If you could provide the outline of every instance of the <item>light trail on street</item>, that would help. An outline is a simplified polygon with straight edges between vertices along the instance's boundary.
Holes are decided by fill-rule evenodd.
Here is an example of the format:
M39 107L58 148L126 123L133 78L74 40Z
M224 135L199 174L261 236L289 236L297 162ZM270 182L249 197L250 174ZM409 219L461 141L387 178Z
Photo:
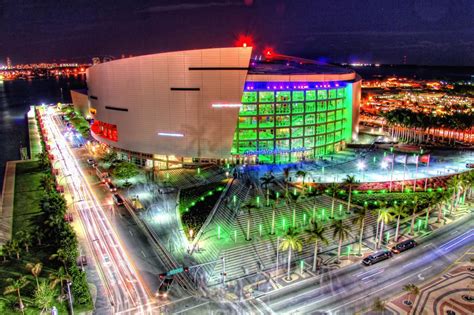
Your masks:
M55 165L60 171L73 202L73 208L77 211L91 250L95 259L101 279L105 287L114 312L140 314L152 314L152 300L133 263L129 258L117 234L112 227L99 202L87 180L65 137L58 126L59 120L53 108L49 107L44 111L43 120L49 136L49 144L55 160Z

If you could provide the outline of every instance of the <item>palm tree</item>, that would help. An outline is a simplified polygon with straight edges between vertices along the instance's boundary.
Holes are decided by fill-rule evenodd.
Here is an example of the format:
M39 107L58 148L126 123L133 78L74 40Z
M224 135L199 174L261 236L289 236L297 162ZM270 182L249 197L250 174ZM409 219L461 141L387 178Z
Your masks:
M295 228L296 226L296 206L297 204L300 200L302 195L301 194L293 193L287 195L287 201L290 206L291 204L292 212L292 227Z
M292 251L301 252L303 247L302 242L302 241L295 230L291 228L289 228L284 238L280 244L280 250L288 250L288 263L287 280L290 281L291 279L290 273L291 271L291 259Z
M391 210L393 216L397 218L397 221L395 235L394 241L396 242L398 241L399 233L400 221L401 217L405 217L406 215L406 209L404 204L402 202L401 204L397 204L392 207Z
M43 265L42 264L41 262L35 263L37 264L29 263L26 266L26 267L32 274L35 278L37 286L38 290L39 288L39 283L38 278L42 270Z
M27 276L22 276L16 279L9 278L5 280L11 284L7 286L4 291L4 295L10 294L11 293L16 292L18 298L19 306L23 313L24 307L21 297L21 293L20 290L30 283L29 282L26 277Z
M24 246L27 253L29 253L29 246L31 245L32 241L32 234L27 231L20 231L15 234L15 235L19 242L20 243Z
M285 194L288 195L288 181L290 173L290 169L289 167L285 167L283 170L283 172L285 183Z
M337 238L339 243L338 246L337 259L337 263L340 263L340 256L341 252L342 244L345 240L349 238L349 234L350 230L349 226L343 223L343 221L339 219L334 221L331 226L334 230L333 234L333 238Z
M272 200L271 205L272 203L272 215L271 230L270 234L273 235L275 234L275 226L276 208L277 204L278 206L279 201L279 197L278 193L273 193L269 196Z
M261 184L261 186L265 188L266 190L266 205L269 206L270 192L269 188L270 184L273 184L275 180L275 177L270 173L272 172L269 172L264 175L264 176L260 178Z
M378 242L379 231L380 225L378 221L379 216L380 218L380 213L382 209L383 209L387 206L387 202L383 201L382 201L378 203L378 208L372 213L377 216L377 221L375 237L374 238L375 244L379 243ZM368 203L366 202L365 201L364 206L368 206Z
M377 297L374 302L372 306L372 310L381 312L385 311L386 307L386 302Z
M347 175L343 183L349 186L349 191L347 209L347 213L350 213L351 200L352 194L352 187L356 182L357 184L356 177L354 176Z
M384 224L388 224L393 218L391 214L390 213L390 209L386 208L382 208L380 211L380 213L377 222L380 222L380 232L378 240L378 244L377 248L381 248L380 247L382 243L384 228Z
M309 230L306 231L310 234L309 240L310 242L314 242L314 250L313 263L312 270L314 273L317 269L317 264L318 246L318 242L322 242L326 245L329 243L324 234L326 230L323 226L319 226L315 221L314 223L311 219L311 226Z
M45 280L43 280L35 291L34 298L35 304L40 310L41 308L41 314L43 314L49 310L53 304L54 303L55 293L54 291L48 284Z
M296 176L298 177L302 177L302 186L304 187L305 182L305 178L307 174L307 172L303 170L299 170L296 172Z
M415 196L412 201L412 211L411 218L410 231L410 235L414 235L414 231L415 219L416 221L418 207L420 206L420 201L418 197L419 196Z
M37 226L34 230L33 234L36 239L37 243L37 245L41 246L42 244L42 240L45 236L44 230L42 228L38 227Z
M428 205L426 210L426 214L424 228L426 230L428 228L430 215L431 210L434 204L435 206L439 201L439 195L435 195L437 194L433 195L430 195L428 198Z
M8 250L6 245L4 244L2 245L0 245L0 256L2 256L3 260L3 262L6 262L8 254Z
M404 286L403 289L405 291L409 294L409 300L411 300L411 296L413 295L416 299L416 296L420 293L420 289L414 284L411 283Z
M15 253L18 261L20 259L20 255L21 249L19 245L18 240L14 239L8 242L8 247L10 250L10 251Z
M450 193L446 191L445 191L441 193L439 198L438 211L437 223L439 223L444 216L443 212L443 208L444 208L446 204L450 204L452 197Z
M339 189L339 184L337 183L331 183L329 187L328 188L329 193L333 194L332 195L331 215L330 219L331 218L332 220L334 217L334 211L336 198L336 194Z
M63 282L67 280L71 280L71 278L67 273L64 267L61 266L61 267L55 272L50 273L49 278L51 281L51 288L55 288L58 283L60 284L61 290L61 295L63 291Z
M250 235L251 217L251 211L255 209L256 208L253 204L249 203L247 204L246 204L241 208L243 208L248 211L247 221L247 225L246 240L249 241L251 240Z
M63 248L59 248L56 252L56 253L51 255L49 258L51 260L57 259L62 262L67 273L67 271L66 262L68 258L68 256L67 252Z
M368 205L364 205L364 207L362 208L358 208L355 213L355 217L353 219L352 223L358 226L359 230L359 245L358 256L361 256L362 242L364 229L365 221L367 215L369 211L368 209Z

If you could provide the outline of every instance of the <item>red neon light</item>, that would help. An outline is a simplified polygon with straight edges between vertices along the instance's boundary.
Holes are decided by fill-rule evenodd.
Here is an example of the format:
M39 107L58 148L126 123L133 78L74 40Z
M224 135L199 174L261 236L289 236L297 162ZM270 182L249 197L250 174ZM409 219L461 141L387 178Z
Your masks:
M273 48L269 48L269 47L264 49L263 54L266 59L269 59L273 57L274 56L274 52Z
M239 35L239 36L235 43L235 46L240 47L253 47L254 45L253 39L251 36L247 35Z
M92 132L93 132L97 135L103 138L116 142L118 141L118 135L117 126L115 125L95 120L92 126L91 127Z

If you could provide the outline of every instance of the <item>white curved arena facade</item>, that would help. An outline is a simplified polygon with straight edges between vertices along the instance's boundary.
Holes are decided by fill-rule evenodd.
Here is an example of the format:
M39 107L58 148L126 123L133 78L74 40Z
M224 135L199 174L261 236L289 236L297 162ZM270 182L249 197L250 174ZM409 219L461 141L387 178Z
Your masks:
M252 57L252 47L231 47L161 53L116 60L95 65L87 70L87 80L90 111L94 119L92 134L95 139L116 149L145 166L163 168L199 160L228 161L259 163L282 163L315 158L341 150L357 131L361 80L354 71L293 57L275 55L270 58Z

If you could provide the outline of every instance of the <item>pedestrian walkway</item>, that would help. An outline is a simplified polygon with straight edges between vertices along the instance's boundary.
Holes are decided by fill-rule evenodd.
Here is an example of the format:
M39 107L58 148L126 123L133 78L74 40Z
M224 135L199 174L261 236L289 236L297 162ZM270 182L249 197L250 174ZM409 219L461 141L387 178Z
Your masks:
M0 245L5 244L11 238L12 228L13 212L14 202L15 180L16 164L23 161L8 161L6 164L5 174L4 177L2 194L0 200Z

